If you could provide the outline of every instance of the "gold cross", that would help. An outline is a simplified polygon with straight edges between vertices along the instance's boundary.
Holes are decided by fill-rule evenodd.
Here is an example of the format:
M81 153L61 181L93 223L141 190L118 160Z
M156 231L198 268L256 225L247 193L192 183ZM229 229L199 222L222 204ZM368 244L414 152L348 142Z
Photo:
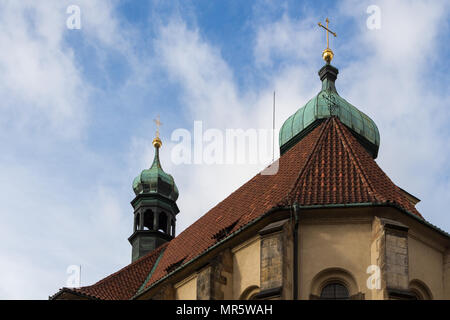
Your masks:
M160 122L160 117L158 114L157 119L152 120L155 122L157 128L156 131L156 138L159 138L159 128L163 123Z
M322 56L324 60L325 60L327 64L330 64L331 60L332 60L334 55L332 51L329 47L329 33L330 33L336 37L337 37L337 34L332 31L328 28L328 25L329 21L327 17L326 20L326 27L324 26L319 22L318 25L326 30L327 42L327 48L322 52Z
M323 28L328 32L326 32L327 38L327 48L329 48L329 33L330 33L336 37L337 37L337 34L328 29L328 25L329 21L327 17L326 19L326 27L324 26L319 22L318 25Z

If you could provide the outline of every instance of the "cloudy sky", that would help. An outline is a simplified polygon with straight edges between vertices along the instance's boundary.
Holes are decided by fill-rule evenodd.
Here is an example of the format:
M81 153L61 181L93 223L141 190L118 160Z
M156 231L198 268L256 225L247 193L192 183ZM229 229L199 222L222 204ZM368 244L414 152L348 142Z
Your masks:
M340 72L336 85L340 95L371 117L380 128L381 142L378 163L395 183L421 199L418 209L427 220L450 232L450 152L449 148L450 126L449 65L447 61L450 7L448 1L329 1L221 1L195 0L190 1L0 0L0 184L0 299L46 299L66 284L68 265L82 265L81 285L88 285L130 263L131 247L127 240L132 232L132 179L143 169L150 166L153 156L154 118L159 114L163 123L161 134L164 143L161 153L163 168L173 175L180 191L177 234L260 170L258 165L174 165L170 153L176 142L169 139L176 128L192 129L195 120L201 120L204 128L270 129L272 122L272 96L275 89L277 98L276 128L321 89L317 72L322 65L321 52L325 46L325 36L316 23L330 17L330 26L339 36L330 42L335 54L333 62ZM81 9L81 29L67 29L67 7L75 4ZM368 29L369 5L379 6L381 20L380 29Z

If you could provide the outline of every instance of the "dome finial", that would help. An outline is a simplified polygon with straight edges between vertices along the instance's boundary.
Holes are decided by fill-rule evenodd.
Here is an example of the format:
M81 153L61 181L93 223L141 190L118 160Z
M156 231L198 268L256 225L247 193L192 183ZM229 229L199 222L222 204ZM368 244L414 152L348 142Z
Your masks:
M163 124L160 121L160 117L158 114L157 119L152 120L155 122L157 128L156 129L156 137L154 138L152 143L154 147L158 149L162 146L162 142L159 136L159 127Z
M330 33L336 37L337 37L337 34L329 29L328 26L329 20L330 19L326 18L326 27L319 22L318 25L326 30L327 42L327 48L322 52L322 56L326 63L329 64L333 58L334 54L332 50L329 47L329 33Z

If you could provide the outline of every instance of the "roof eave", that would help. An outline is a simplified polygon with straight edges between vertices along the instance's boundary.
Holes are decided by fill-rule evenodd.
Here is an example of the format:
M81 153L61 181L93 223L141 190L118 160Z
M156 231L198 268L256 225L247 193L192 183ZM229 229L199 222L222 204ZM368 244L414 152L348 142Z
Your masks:
M62 288L55 294L53 296L49 296L49 300L55 300L63 294L66 293L73 294L73 295L89 299L90 300L101 300L100 298L82 293L74 290L73 289L64 287L65 288Z

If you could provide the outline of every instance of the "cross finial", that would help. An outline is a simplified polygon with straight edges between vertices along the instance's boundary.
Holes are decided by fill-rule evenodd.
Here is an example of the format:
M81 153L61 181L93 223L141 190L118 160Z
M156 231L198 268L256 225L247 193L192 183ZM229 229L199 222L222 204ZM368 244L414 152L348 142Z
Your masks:
M326 18L326 26L322 25L319 21L318 25L324 29L326 30L327 44L327 48L323 51L322 55L323 59L327 62L328 65L330 63L334 55L332 51L329 47L329 33L330 33L335 37L337 37L337 34L328 28L329 20L330 19Z
M162 142L159 136L159 130L160 126L164 123L160 122L160 117L158 114L157 119L152 120L155 122L156 126L156 136L154 140L153 141L153 145L157 148L161 147L162 143Z
M152 120L155 122L156 126L156 137L159 138L159 128L163 123L160 122L160 117L158 114L157 119Z

